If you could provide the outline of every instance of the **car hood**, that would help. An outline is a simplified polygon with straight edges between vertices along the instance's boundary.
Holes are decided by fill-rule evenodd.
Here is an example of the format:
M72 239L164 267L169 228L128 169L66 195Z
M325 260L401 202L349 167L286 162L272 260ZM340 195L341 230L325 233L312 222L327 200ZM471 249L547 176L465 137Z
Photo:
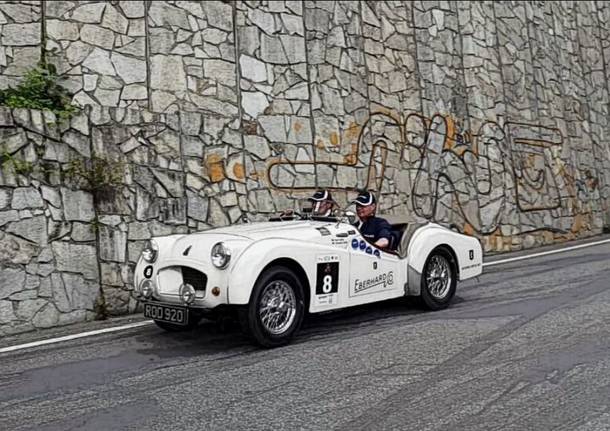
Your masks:
M206 231L192 234L189 236L195 236L202 240L208 237L217 236L238 239L248 239L253 241L270 238L283 238L297 240L314 240L323 236L319 228L325 228L329 231L335 230L337 223L310 221L303 221L265 222L243 224L211 229Z
M201 232L182 235L176 235L158 239L166 244L161 246L160 259L186 259L209 255L214 244L223 241L231 250L233 257L237 257L243 249L253 242L270 238L288 239L300 242L313 242L323 244L330 244L334 233L347 231L351 226L344 224L338 225L332 222L306 221L286 221L282 222L264 222L243 224L219 228L215 228Z

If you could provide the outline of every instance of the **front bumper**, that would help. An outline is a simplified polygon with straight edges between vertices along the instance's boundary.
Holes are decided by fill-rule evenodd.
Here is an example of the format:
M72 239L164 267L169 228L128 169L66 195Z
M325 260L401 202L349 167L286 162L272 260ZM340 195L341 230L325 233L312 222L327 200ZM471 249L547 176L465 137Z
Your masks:
M194 309L210 309L227 303L227 291L226 280L228 276L225 271L221 271L215 268L207 268L197 261L185 259L179 260L167 260L151 265L141 261L137 265L134 276L134 282L136 286L136 297L143 282L148 279L153 285L152 296L147 298L140 296L136 298L143 303L147 302L164 303L175 306L188 306ZM180 287L184 284L189 284L195 288L195 298L192 303L186 304L180 296ZM212 293L214 289L216 295Z

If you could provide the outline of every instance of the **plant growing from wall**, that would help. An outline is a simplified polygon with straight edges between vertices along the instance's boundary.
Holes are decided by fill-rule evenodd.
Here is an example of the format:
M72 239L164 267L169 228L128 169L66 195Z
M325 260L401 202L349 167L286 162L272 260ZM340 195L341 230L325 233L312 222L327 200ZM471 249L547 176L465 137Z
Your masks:
M78 184L82 189L97 193L103 192L117 187L121 185L124 174L124 164L121 162L116 162L100 157L94 157L90 159L74 159L69 162L66 170L67 176Z
M71 99L70 95L67 90L59 85L59 78L53 65L41 62L38 66L28 71L23 80L17 87L0 90L0 105L4 105L12 108L25 108L41 110L48 110L56 114L59 119L63 120L67 119L77 111L76 107L70 103Z
M0 151L0 165L3 171L6 170L11 170L17 175L29 176L33 171L34 167L32 163L28 161L20 159L9 153L7 150L4 149Z

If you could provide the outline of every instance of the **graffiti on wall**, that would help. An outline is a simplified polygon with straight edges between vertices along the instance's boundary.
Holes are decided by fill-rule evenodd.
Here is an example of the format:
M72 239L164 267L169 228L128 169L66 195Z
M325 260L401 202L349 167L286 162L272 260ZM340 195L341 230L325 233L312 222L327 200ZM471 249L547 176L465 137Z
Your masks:
M461 221L461 229L484 235L492 234L502 225L509 212L543 217L545 213L561 212L561 216L573 217L591 211L587 207L588 196L597 188L597 181L589 170L583 178L578 178L578 171L561 157L565 139L559 129L534 124L507 122L503 125L490 121L484 122L474 133L464 129L459 121L451 116L435 115L429 118L414 112L404 117L390 111L373 113L362 127L355 126L345 131L343 146L351 150L343 156L343 162L305 162L278 158L269 162L267 176L269 185L275 189L287 191L305 191L323 187L335 190L353 190L365 188L378 192L383 206L384 197L401 196L393 212L411 211L420 217L441 222ZM335 180L297 187L277 181L276 169L312 164L337 169L350 168L357 172L356 182L342 184ZM548 223L542 229L562 231Z

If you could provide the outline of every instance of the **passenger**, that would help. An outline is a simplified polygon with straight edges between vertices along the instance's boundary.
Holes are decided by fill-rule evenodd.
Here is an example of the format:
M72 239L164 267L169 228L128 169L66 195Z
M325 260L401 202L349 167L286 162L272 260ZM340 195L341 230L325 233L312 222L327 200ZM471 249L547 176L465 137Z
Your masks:
M394 234L392 227L386 219L375 216L376 212L376 200L373 194L368 191L362 191L353 202L356 204L356 209L357 215L360 220L356 225L363 237L368 241L380 249L391 250L396 247Z
M329 217L333 215L332 213L333 207L336 203L332 198L330 191L326 190L321 190L314 193L308 200L312 201L312 215L320 217Z
M333 207L337 204L332 198L330 191L326 190L319 190L307 199L312 202L311 213L312 216L321 217L333 217ZM285 219L293 219L295 214L292 209L286 209L280 214L280 218Z

